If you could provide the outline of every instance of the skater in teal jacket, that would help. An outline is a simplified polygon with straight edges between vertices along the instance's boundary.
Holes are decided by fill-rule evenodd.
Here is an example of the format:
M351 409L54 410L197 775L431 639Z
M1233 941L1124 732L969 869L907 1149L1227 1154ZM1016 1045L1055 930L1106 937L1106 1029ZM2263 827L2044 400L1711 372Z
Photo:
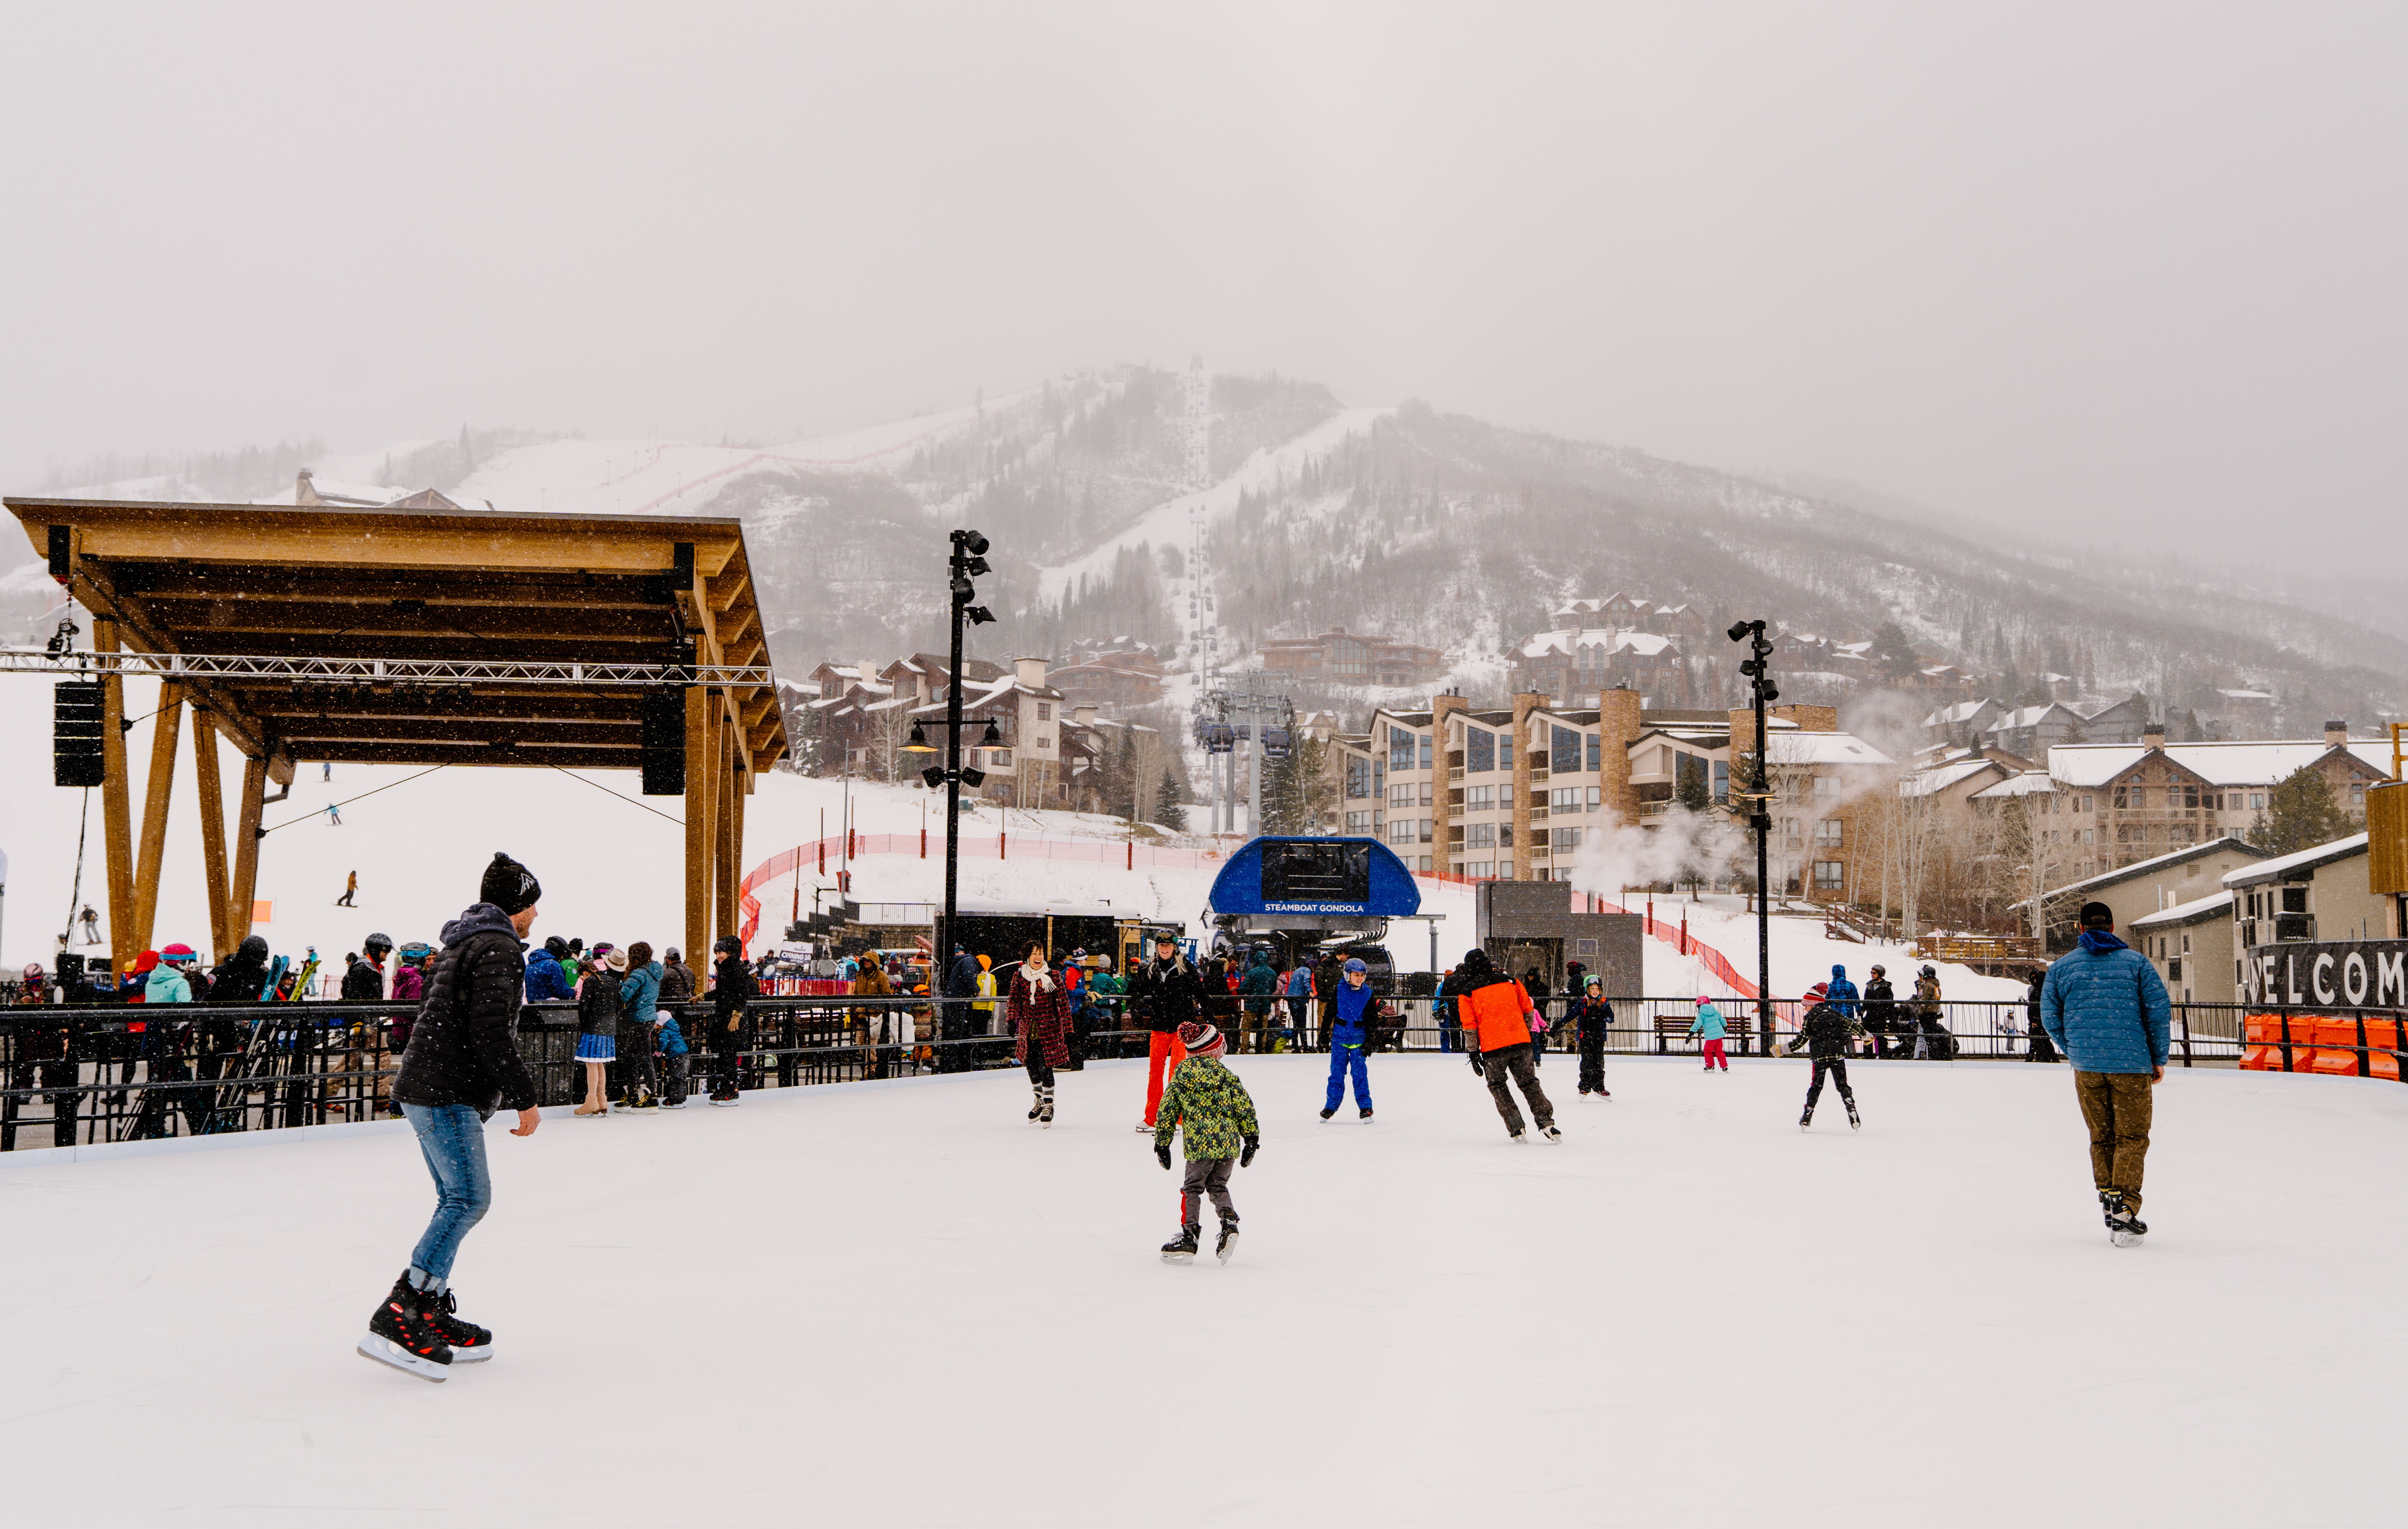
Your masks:
M1708 997L1700 995L1696 999L1697 1012L1687 1034L1701 1037L1704 1043L1704 1065L1707 1071L1713 1071L1718 1066L1727 1072L1727 1062L1724 1049L1724 1039L1727 1033L1724 1017Z

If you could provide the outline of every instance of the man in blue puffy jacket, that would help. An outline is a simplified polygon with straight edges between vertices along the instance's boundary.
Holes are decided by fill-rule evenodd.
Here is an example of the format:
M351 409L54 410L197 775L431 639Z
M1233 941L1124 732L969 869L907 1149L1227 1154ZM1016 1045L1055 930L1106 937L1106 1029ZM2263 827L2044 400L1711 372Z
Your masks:
M2082 907L2078 947L2050 965L2042 990L2041 1017L2047 1035L2072 1064L2079 1100L2090 1135L2094 1179L2111 1238L2119 1246L2130 1246L2147 1228L2137 1217L2153 1110L2152 1087L2162 1079L2170 1049L2171 1007L2168 993L2153 965L2114 936L2112 908L2094 901Z
M1858 1019L1859 990L1848 978L1843 965L1835 964L1831 969L1831 979L1827 986L1825 999L1839 1015L1853 1022Z

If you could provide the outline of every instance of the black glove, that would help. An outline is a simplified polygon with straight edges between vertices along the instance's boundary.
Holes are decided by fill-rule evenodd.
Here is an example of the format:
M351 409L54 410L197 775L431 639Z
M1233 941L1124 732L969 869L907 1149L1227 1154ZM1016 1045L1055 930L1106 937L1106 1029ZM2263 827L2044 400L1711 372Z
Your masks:
M1470 1067L1475 1073L1484 1077L1484 1069L1483 1054L1476 1050L1469 1052L1469 1062Z
M1162 1167L1167 1171L1170 1169L1172 1165L1170 1148L1168 1144L1164 1142L1157 1142L1154 1150L1156 1158Z
M1259 1148L1259 1136L1249 1136L1244 1138L1244 1144L1240 1159L1240 1166L1250 1166Z

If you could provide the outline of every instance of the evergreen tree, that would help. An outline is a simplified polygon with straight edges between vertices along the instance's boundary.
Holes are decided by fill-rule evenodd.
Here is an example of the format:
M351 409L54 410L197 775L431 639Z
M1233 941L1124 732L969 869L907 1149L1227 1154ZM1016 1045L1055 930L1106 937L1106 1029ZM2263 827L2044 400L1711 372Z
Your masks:
M1162 826L1176 831L1183 831L1186 826L1185 798L1179 779L1167 764L1157 791L1158 802L1155 817Z
M1711 807L1711 799L1706 769L1702 761L1684 754L1681 756L1675 799L1689 811L1702 813Z
M2278 856L2326 844L2349 836L2356 827L2339 804L2326 778L2312 765L2303 765L2274 786L2268 797L2268 807L2257 816L2247 836L2249 843Z
M1885 676L1894 680L1912 678L1919 669L1919 664L1911 640L1894 620L1882 623L1871 639L1871 651Z

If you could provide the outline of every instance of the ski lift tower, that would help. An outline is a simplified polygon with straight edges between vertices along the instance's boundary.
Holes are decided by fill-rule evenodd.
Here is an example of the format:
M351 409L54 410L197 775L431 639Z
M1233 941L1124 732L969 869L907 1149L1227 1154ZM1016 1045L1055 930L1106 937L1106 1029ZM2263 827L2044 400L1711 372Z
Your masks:
M1199 719L1209 759L1221 761L1214 777L1216 833L1237 833L1237 751L1241 748L1247 755L1248 794L1247 833L1261 833L1262 764L1266 758L1285 758L1295 713L1291 699L1265 671L1254 670L1226 678L1204 696L1204 715Z

